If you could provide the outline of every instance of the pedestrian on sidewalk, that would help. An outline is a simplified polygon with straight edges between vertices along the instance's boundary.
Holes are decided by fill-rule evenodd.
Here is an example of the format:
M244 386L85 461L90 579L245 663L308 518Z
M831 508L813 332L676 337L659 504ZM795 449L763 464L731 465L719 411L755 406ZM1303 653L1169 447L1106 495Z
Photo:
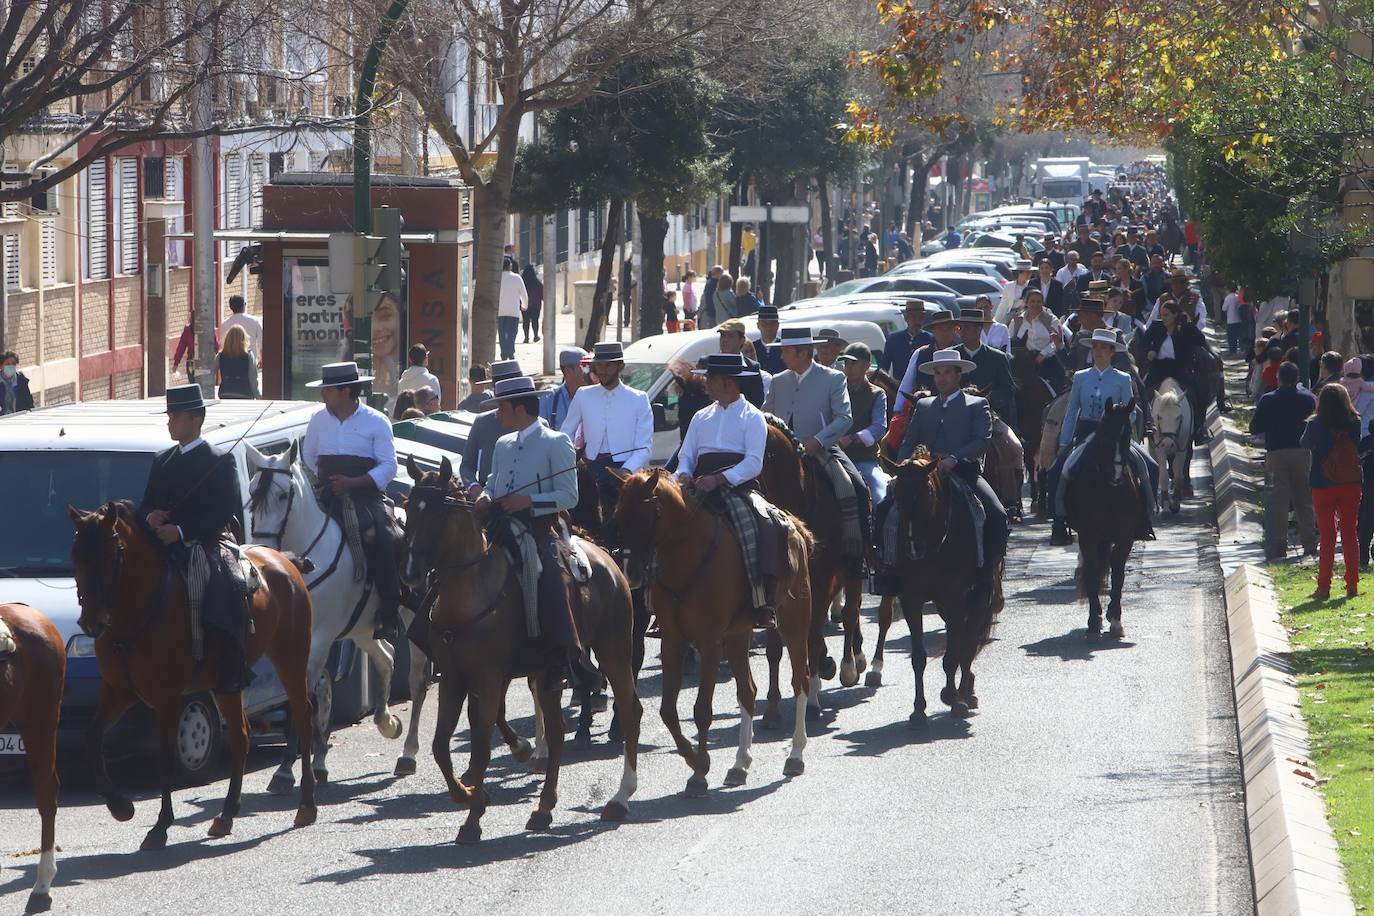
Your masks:
M441 393L442 389L439 380L428 368L429 351L423 343L416 343L409 348L407 353L408 367L401 373L398 383L398 391L413 391L421 387L430 387L437 393Z
M666 333L677 333L680 329L679 316L675 290L668 289L663 292L663 304Z
M0 361L4 365L0 372L0 415L20 412L34 409L34 400L31 392L29 379L19 371L19 357L14 351L6 351Z
M698 329L708 329L714 327L718 322L718 318L715 298L720 278L725 272L723 266L715 265L710 270L704 285L702 298L699 311Z
M1329 599L1338 523L1345 567L1344 576L1347 597L1357 596L1359 576L1358 519L1361 497L1361 469L1357 448L1360 437L1360 420L1343 385L1327 385L1319 390L1316 411L1307 422L1300 443L1311 451L1310 479L1318 529L1319 545L1317 587L1310 597L1320 600Z
M215 355L215 371L219 399L250 399L258 397L257 357L250 348L248 334L241 325L230 326L225 336L223 349Z
M1300 541L1304 554L1313 554L1318 546L1310 481L1311 453L1302 446L1301 439L1308 419L1316 408L1316 402L1312 395L1298 389L1299 369L1292 363L1283 363L1277 370L1278 388L1260 398L1250 421L1250 434L1263 437L1266 452L1264 462L1266 499L1264 505L1265 557L1269 561L1283 560L1287 554L1288 519L1290 510L1296 511Z
M528 307L529 295L524 283L516 271L514 259L505 258L501 280L498 316L498 332L499 350L502 361L515 359L515 350L516 336L519 330L521 317Z
M693 270L687 270L684 275L682 287L682 297L681 302L682 316L685 321L695 322L697 316L698 308L695 288L696 274Z
M1232 280L1226 284L1227 292L1223 301L1222 309L1226 324L1227 344L1227 356L1234 357L1239 352L1245 326L1245 318L1244 311L1248 308L1241 300L1238 291L1238 284Z
M736 303L735 311L737 317L746 317L756 314L758 309L764 302L754 293L749 279L742 277L736 283L735 295Z
M733 318L739 317L735 291L736 282L733 276L727 272L722 272L718 278L713 298L714 306L714 317L719 321L723 321Z
M542 306L544 288L532 265L528 264L521 270L521 277L528 295L528 303L523 315L523 322L524 343L530 343L531 333L535 342L541 341L540 317Z

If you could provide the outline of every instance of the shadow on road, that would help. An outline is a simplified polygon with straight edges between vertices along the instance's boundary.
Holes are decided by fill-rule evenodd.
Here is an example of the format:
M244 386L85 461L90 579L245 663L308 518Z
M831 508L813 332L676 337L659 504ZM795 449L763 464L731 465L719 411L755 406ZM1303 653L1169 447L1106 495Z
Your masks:
M1058 658L1062 661L1088 661L1101 652L1134 647L1136 644L1128 640L1116 640L1104 638L1101 642L1091 643L1086 640L1087 628L1079 628L1059 636L1047 637L1035 642L1024 644L1020 647L1029 658Z
M924 725L916 726L906 720L898 720L870 729L840 732L835 735L836 739L849 745L843 756L875 757L902 747L939 741L964 739L972 736L971 720L954 718L951 714L937 714L931 716Z

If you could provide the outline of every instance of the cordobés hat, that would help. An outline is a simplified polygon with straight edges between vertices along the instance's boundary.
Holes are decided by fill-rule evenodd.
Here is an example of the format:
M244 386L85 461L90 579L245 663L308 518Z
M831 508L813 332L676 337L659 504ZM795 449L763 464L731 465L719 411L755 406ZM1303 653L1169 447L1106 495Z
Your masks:
M810 327L801 326L781 327L777 343L783 346L798 346L809 347L822 341L813 339Z
M1110 282L1106 280L1091 280L1088 287L1090 291L1104 291L1110 288Z
M963 308L960 312L959 321L962 323L966 322L971 323L984 323L987 319L983 309L975 308Z
M535 386L533 379L527 376L517 376L509 378L502 379L495 384L492 397L487 402L493 404L498 402L507 401L530 397L536 397L541 393Z
M957 348L952 347L935 351L931 360L927 361L919 366L919 371L924 374L933 375L936 368L943 366L954 366L965 372L976 368L976 364L961 357Z
M322 378L318 380L306 383L306 387L315 388L341 387L364 382L372 381L374 377L359 374L357 363L352 361L326 364L321 367Z
M956 323L957 319L953 315L950 310L942 309L929 315L925 323L926 327L932 327L939 324L946 323Z
M915 311L923 315L925 314L926 303L922 300L918 298L907 298L904 303L901 310L902 312Z
M157 413L169 413L199 410L218 402L214 400L206 402L203 397L199 384L190 384L181 386L169 387L166 391L166 409Z
M492 363L490 369L492 382L497 383L504 379L508 379L518 377L522 375L522 370L517 360L505 360Z
M1119 339L1115 330L1108 328L1100 328L1093 331L1091 337L1084 337L1079 339L1079 345L1090 346L1097 344L1108 344L1113 346L1117 352L1124 352L1126 348L1125 344Z
M831 343L843 346L847 345L848 341L841 337L837 330L830 328L823 328L815 332L815 338L817 343Z
M762 305L757 308L755 315L756 321L775 321L779 320L779 315L777 307L773 305Z
M750 368L742 354L729 354L717 353L705 357L705 365L693 370L693 374L700 375L710 375L734 377L758 376L758 371Z

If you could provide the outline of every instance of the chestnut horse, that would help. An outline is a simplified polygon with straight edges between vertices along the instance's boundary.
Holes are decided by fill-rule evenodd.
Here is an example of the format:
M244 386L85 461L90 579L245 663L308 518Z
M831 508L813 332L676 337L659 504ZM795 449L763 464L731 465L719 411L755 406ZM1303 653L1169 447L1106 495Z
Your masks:
M1123 637L1121 597L1126 567L1140 523L1140 488L1150 482L1137 480L1130 463L1131 416L1136 400L1116 405L1109 399L1098 427L1090 437L1066 484L1065 505L1069 524L1079 532L1081 586L1087 594L1090 608L1087 629L1088 641L1100 639L1103 616L1100 593L1104 570L1109 566L1111 574L1110 597L1106 614L1112 638Z
M481 839L481 819L490 803L483 781L490 761L492 727L502 719L508 685L515 677L531 677L537 713L543 719L548 749L546 772L538 806L527 821L526 830L546 830L552 825L564 736L561 702L566 653L528 639L518 569L504 547L494 544L485 531L486 518L463 496L446 457L437 472L420 475L407 500L407 576L415 577L416 567L437 572L439 596L431 613L429 636L432 658L440 674L438 713L432 751L453 801L470 812L455 841L473 844ZM637 788L637 757L641 712L632 669L632 609L628 583L611 556L591 541L580 542L593 570L577 612L578 633L592 650L613 691L615 708L624 737L624 765L620 787L602 810L602 819L616 821L626 818L628 800ZM459 779L454 776L450 745L463 705L470 693L469 717L472 746L468 770Z
M734 676L741 713L738 748L734 766L726 773L725 786L744 785L752 758L750 754L756 691L747 655L752 621L748 582L741 548L729 524L681 489L673 477L661 468L628 474L613 471L623 482L615 517L628 545L647 562L651 550L656 570L649 587L661 632L662 695L661 714L679 752L693 770L685 791L691 797L705 795L710 762L707 742L712 719L715 676L722 650ZM777 633L786 646L792 667L795 714L792 748L784 767L784 776L799 776L804 770L806 699L809 686L807 636L813 608L807 561L813 543L804 525L794 518L787 545L787 573L777 581ZM686 646L695 646L700 656L700 677L694 717L698 732L695 750L682 733L677 708Z
M143 700L155 713L160 741L161 812L140 846L145 850L162 849L173 820L171 797L178 722L184 695L214 690L220 679L217 640L222 637L207 630L205 660L199 664L191 658L192 624L185 583L159 542L128 501L115 501L91 513L68 507L76 531L71 554L81 613L78 623L83 633L93 638L102 681L98 707L86 736L87 754L94 763L99 791L112 815L121 822L132 819L135 806L111 784L102 752L105 733L136 701ZM248 608L253 626L244 661L250 665L266 653L288 697L292 725L299 739L302 759L301 798L294 821L297 828L315 823L317 815L311 759L312 713L307 678L313 615L309 592L300 571L282 553L256 545L246 551L261 580ZM211 822L209 836L227 836L239 811L249 734L241 691L213 695L224 721L231 754L231 777L222 812Z
M26 906L27 913L45 912L51 907L50 886L56 873L54 836L59 784L56 766L56 742L65 677L66 653L60 634L47 617L26 604L0 604L0 725L13 724L23 742L41 822L40 856L35 883Z
M915 678L915 696L911 724L919 726L927 721L923 676L927 658L922 635L922 607L927 600L934 602L946 626L946 646L943 665L947 681L940 695L955 717L967 717L980 704L974 689L973 661L988 639L993 620L1002 607L1001 568L997 572L991 600L975 606L968 595L977 567L973 516L959 501L952 484L923 447L918 447L915 455L898 465L884 462L893 479L890 488L898 515L899 551L907 559L898 566L901 577L901 605L911 633L912 662ZM960 672L960 682L956 690L955 672Z

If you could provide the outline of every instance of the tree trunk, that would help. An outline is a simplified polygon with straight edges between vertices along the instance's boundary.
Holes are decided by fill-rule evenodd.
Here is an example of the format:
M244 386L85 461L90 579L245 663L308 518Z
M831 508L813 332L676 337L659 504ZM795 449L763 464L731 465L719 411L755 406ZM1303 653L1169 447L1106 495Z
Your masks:
M929 185L929 173L934 161L918 154L912 158L912 167L913 173L910 185L907 219L907 228L910 239L918 257L924 240L923 229L927 207L926 201Z
M727 269L731 276L738 278L740 273L742 230L742 225L738 222L730 221L730 232L729 253ZM736 202L740 204L747 204L747 191L749 184L748 174L742 176L740 184L734 197L738 198Z
M612 302L611 281L617 264L616 249L620 242L622 220L625 208L623 199L613 198L609 205L606 229L600 252L600 260L593 302L593 309L582 347L589 352L593 350L595 343L600 340L605 324L609 317Z
M665 214L639 209L640 240L640 266L639 339L664 333L664 270L665 242L670 222Z
M470 349L472 365L480 365L492 361L496 354L497 332L503 252L506 241L509 204L518 143L520 112L507 107L501 114L505 121L500 126L496 159L489 177L474 189L474 207L478 222L474 262Z
M822 279L823 285L829 277L835 249L834 229L829 195L828 176L822 173L816 174L818 190L822 237L826 262Z

